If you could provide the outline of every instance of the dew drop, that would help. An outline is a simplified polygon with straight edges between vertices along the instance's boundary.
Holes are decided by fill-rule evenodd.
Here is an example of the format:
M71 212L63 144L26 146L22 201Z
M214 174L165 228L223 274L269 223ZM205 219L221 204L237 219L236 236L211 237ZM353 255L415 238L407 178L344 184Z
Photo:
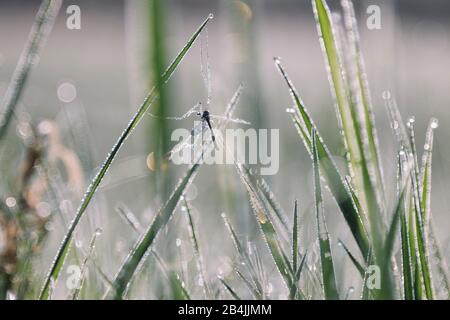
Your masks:
M179 247L180 247L182 242L181 239L177 238L176 241L176 246Z
M293 113L296 111L292 108L286 108L286 112L289 113Z
M432 129L434 129L438 128L439 124L437 119L433 118L431 121L431 124L430 125Z
M76 98L77 94L76 88L74 84L69 82L63 82L58 86L57 91L57 95L59 100L66 103L70 103L71 102Z
M408 128L412 128L412 127L415 122L415 118L416 117L412 116L407 120L407 126Z
M15 206L16 206L17 202L15 198L13 197L10 197L6 198L5 202L8 207L11 208Z
M382 98L386 100L387 100L391 98L391 92L388 90L386 90L382 92Z
M36 213L42 218L47 218L51 213L51 209L50 205L46 202L41 202L36 205Z
M281 58L279 57L275 57L273 58L276 65L279 65L281 62Z
M95 233L97 236L101 235L103 232L102 228L96 228Z
M82 246L82 241L77 239L74 241L76 247L79 248L83 247Z
M214 18L214 14L212 13L211 12L208 16L208 20L209 18L210 20Z

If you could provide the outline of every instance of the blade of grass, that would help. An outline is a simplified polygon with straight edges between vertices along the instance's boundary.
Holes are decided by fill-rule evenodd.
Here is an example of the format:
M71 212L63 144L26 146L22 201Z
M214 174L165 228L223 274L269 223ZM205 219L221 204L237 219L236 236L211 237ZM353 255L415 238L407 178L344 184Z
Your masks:
M393 282L394 282L393 277L391 265L392 257L393 250L396 239L397 231L397 227L401 218L401 216L405 214L404 208L404 204L405 194L407 194L409 186L409 172L407 172L407 176L403 177L400 183L400 191L394 211L393 216L386 238L384 242L384 256L382 256L380 260L381 264L381 289L379 295L376 297L383 299L393 299L395 295L394 291Z
M366 159L370 160L368 164L369 169L369 173L375 172L370 175L373 184L377 193L379 205L384 210L383 204L385 197L383 175L379 150L378 136L376 130L375 120L373 112L373 106L369 87L367 74L361 48L359 32L358 31L356 17L352 1L348 0L342 0L341 3L343 9L345 26L347 30L347 37L351 56L355 70L352 77L358 80L349 82L356 85L356 93L352 93L356 98L355 104L360 106L359 111L361 119L360 121L363 126L363 137L367 150L363 150L366 155Z
M220 278L219 279L219 280L229 293L235 300L241 300L241 299L231 287L224 279Z
M165 226L170 219L182 196L192 181L195 177L200 165L197 163L192 165L185 175L181 180L165 205L161 208L151 224L143 235L138 241L131 252L125 260L119 270L113 282L114 286L111 296L116 299L121 299L138 266L148 249L153 243L160 230Z
M406 200L403 204L403 209L400 215L401 249L402 256L403 290L403 295L406 300L413 300L414 296L413 265L411 243L409 227L408 220L406 214L408 207ZM399 171L398 180L402 180L404 175L406 158L405 160L404 152L399 154L399 162L398 169ZM406 192L405 198L410 200L410 187Z
M280 73L287 84L293 100L297 108L297 112L291 114L291 115L308 152L312 156L312 147L310 133L314 127L317 137L317 150L322 174L326 180L335 199L354 237L363 256L367 258L369 249L369 239L359 211L357 209L353 197L357 195L352 195L341 176L332 158L331 154L321 138L317 129L303 104L300 97L281 64L280 60L276 58L275 63Z
M324 291L324 296L326 300L339 300L339 295L337 289L333 259L331 251L330 241L323 212L323 203L320 179L319 166L319 158L317 148L317 138L315 130L313 128L311 133L312 141L313 163L314 178L315 204L317 228L321 262L322 280Z
M163 260L156 251L152 250L151 251L151 252L155 259L158 263L159 266L166 278L170 281L173 297L174 300L191 300L191 298L184 286L178 275L174 272L169 271L168 267L166 265Z
M328 6L324 0L313 0L313 9L315 16L321 45L323 49L333 95L336 101L337 116L342 130L344 143L347 153L347 162L352 176L352 180L358 193L361 204L367 214L370 225L371 236L375 255L381 255L382 238L381 235L383 230L382 217L378 199L376 192L375 183L371 178L369 165L373 164L368 148L367 128L363 127L357 108L353 103L349 86L346 77L346 72L342 64L342 59L339 54L339 43L336 35Z
M258 300L262 300L263 299L263 295L255 285L255 283L249 280L244 276L240 270L236 268L235 271L237 275L243 282L246 285L254 299Z
M237 235L226 214L222 213L222 217L227 229L231 236L234 245L239 255L244 261L246 265L252 279L256 287L257 296L262 296L263 292L263 287L258 277L258 274L252 260L251 259L244 247L241 243Z
M362 278L364 278L365 270L365 269L361 263L357 260L345 244L340 240L339 241L339 242L342 246L352 262L355 267L360 274Z
M28 39L21 54L1 104L2 106L2 113L0 119L0 140L4 137L11 121L17 104L21 98L31 70L33 66L37 63L40 54L50 34L62 3L62 0L43 0L37 13L34 23L28 36Z
M305 296L303 292L299 289L299 283L302 271L305 264L306 258L306 252L303 256L302 261L301 259L300 264L296 270L295 277L295 281L293 285L291 286L289 295L290 299L294 299L297 297L303 300L305 300Z
M293 225L292 238L292 260L293 270L297 270L298 258L298 223L297 200L295 200L294 209Z
M369 300L369 299L374 297L373 290L371 290L367 284L367 282L369 274L368 269L373 263L373 256L372 251L370 248L368 254L366 261L367 261L367 266L364 273L363 285L362 290L362 294L361 299L364 300Z
M422 160L422 168L420 173L421 187L421 203L422 207L421 210L424 227L425 232L429 238L429 241L432 247L434 256L437 260L437 270L445 287L447 298L450 294L450 284L448 278L446 264L442 255L434 230L433 226L430 220L431 208L431 186L432 164L432 159L434 130L438 127L438 120L434 118L430 120L426 136L424 147L424 152Z
M171 185L172 174L170 170L159 170L166 160L164 154L168 149L168 144L170 140L170 130L168 121L166 118L170 113L171 105L170 100L171 95L168 86L164 86L165 82L160 76L164 71L166 64L166 42L164 33L166 12L165 8L166 4L164 0L153 0L148 2L149 8L149 35L151 40L149 44L151 53L149 61L152 68L153 75L151 83L155 83L155 87L158 94L158 99L153 109L157 119L149 129L149 132L153 145L149 146L155 150L155 177L156 193L161 195L161 199L166 199L170 194L169 186Z
M266 209L256 190L256 186L252 182L242 165L236 163L236 169L247 192L251 206L264 236L265 241L271 253L276 266L282 277L288 289L290 288L293 282L293 273L288 258L279 242L279 238L271 221L270 220Z
M426 297L428 300L432 300L434 295L430 268L426 234L425 231L423 217L426 214L421 210L425 207L421 204L420 190L419 173L416 148L414 132L414 119L409 119L407 126L409 130L409 137L411 148L411 157L415 168L411 174L412 178L414 205L417 248L419 258L422 277Z
M202 256L200 252L199 246L198 239L191 211L190 205L186 199L184 199L184 204L186 208L186 212L188 220L190 238L194 249L194 254L199 274L202 280L202 286L204 293L205 300L206 299L211 296L211 292L208 285Z
M286 219L287 215L286 215L271 189L267 182L261 177L259 177L257 184L262 195L267 202L281 224L286 231L288 230L288 225Z
M41 299L48 299L48 292L51 279L57 280L69 249L70 244L75 230L102 180L108 170L121 147L142 118L152 103L158 96L158 92L154 87L147 96L125 129L121 134L96 175L88 187L79 207L59 248L51 265L49 273L45 279L44 284L39 297ZM200 26L192 36L162 76L160 81L165 84L170 78L203 29L212 18L211 14Z
M89 249L84 259L80 269L81 269L80 278L80 282L77 288L73 290L72 299L73 300L78 300L81 292L84 286L86 274L87 272L87 264L88 262L91 258L94 251L95 245L96 240L101 231L100 229L97 229L92 237L89 245Z

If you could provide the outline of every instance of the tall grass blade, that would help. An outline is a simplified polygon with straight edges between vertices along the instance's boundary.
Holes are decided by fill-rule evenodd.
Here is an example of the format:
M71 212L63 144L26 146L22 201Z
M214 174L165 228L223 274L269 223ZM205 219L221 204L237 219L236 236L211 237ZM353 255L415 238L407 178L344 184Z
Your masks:
M276 266L282 277L287 287L290 288L293 282L293 272L288 259L279 241L279 238L272 223L269 218L266 207L260 198L255 185L252 182L248 175L240 164L236 164L237 171L248 194L251 206L263 233L265 241L271 253Z
M112 296L116 299L121 299L140 262L145 255L148 249L153 243L160 230L165 226L170 219L182 196L192 181L195 177L200 165L197 163L190 167L186 174L181 180L165 205L161 208L145 233L138 241L120 268L113 282L114 286Z
M370 177L375 190L381 210L385 210L384 205L384 187L383 174L379 150L379 144L377 135L371 95L369 87L367 74L361 48L359 35L356 18L352 1L348 0L342 0L341 4L343 8L344 16L344 21L347 32L347 38L349 45L350 62L352 67L350 85L354 102L358 109L360 120L362 126L361 131L364 144L364 153L368 166Z
M415 227L417 246L417 251L419 259L423 283L425 290L425 295L428 300L432 300L434 295L429 260L427 238L425 231L423 218L425 214L422 210L424 207L421 200L420 193L420 185L418 164L414 131L414 119L410 119L407 124L407 128L409 129L409 138L411 149L411 155L410 156L413 162L414 166L411 174L413 183L413 190Z
M313 128L315 129L317 138L316 141L320 167L321 167L321 173L326 180L331 192L337 203L354 237L363 256L367 258L369 249L369 239L359 211L358 210L353 199L357 194L352 195L345 183L338 170L327 147L321 138L319 133L296 90L284 69L279 59L275 59L276 66L286 83L288 87L294 103L297 108L291 115L295 125L309 154L313 157L310 133Z
M387 233L383 249L384 255L379 260L381 264L381 291L377 297L384 299L393 299L395 295L394 290L394 282L391 270L392 256L395 243L397 236L397 228L401 217L405 215L404 199L409 189L409 172L407 172L406 176L402 177L400 184L400 191L394 211L392 220ZM410 170L407 166L406 170Z
M263 299L263 293L255 286L255 282L253 280L253 282L249 280L244 276L240 270L236 268L235 271L237 275L243 282L249 290L254 299L259 300Z
M407 200L403 204L403 209L400 215L400 223L401 243L402 265L403 295L406 300L414 300L414 282L413 278L414 270L413 259L412 257L413 251L411 247L410 230L410 225L409 225L406 213L408 207ZM405 164L405 159L404 152L399 154L399 164L398 169L399 171L398 180L402 180L407 167ZM406 200L411 198L410 192L412 192L408 189L405 196Z
M292 260L293 270L297 270L298 258L298 215L297 200L295 200L294 209L293 225L292 238Z
M288 224L286 219L287 215L286 214L279 203L267 182L261 177L259 177L257 184L262 195L267 202L281 224L286 231L288 230Z
M99 229L97 229L92 237L90 242L88 251L83 261L80 270L81 268L80 277L80 282L78 286L73 292L72 296L72 300L78 300L81 292L83 288L87 271L87 265L93 254L97 237L103 232Z
M343 138L347 153L347 162L352 176L352 180L359 195L361 203L369 217L372 241L375 248L375 254L381 254L380 250L382 241L381 232L383 227L381 211L379 207L379 203L375 189L375 182L371 177L369 165L373 163L369 150L366 128L362 122L363 114L361 117L358 113L357 107L352 99L350 87L347 81L347 75L343 65L342 58L339 53L339 43L335 33L329 9L324 0L313 0L313 8L317 23L317 27L327 66L332 92L336 101L338 119L342 130Z
M256 287L256 296L263 296L263 286L260 281L258 275L256 268L252 260L239 239L237 235L226 214L223 212L221 216L224 220L225 225L232 239L234 245L240 257L243 259L245 264Z
M324 291L324 295L325 299L330 300L330 299L335 300L339 299L339 296L337 288L333 260L331 249L329 236L326 225L323 209L323 202L320 179L319 166L319 158L317 148L317 142L316 144L317 137L314 129L313 128L311 133L312 139L313 164L314 176L315 204L317 228L321 262L322 280Z
M358 261L345 244L340 240L339 241L339 242L342 246L352 262L355 267L360 274L363 279L364 277L365 271L365 267Z
M12 76L1 104L2 108L2 113L0 117L0 141L6 133L13 116L16 107L21 97L31 70L38 60L41 52L50 34L62 3L62 0L43 0L37 13L34 23L28 36L28 38Z
M303 256L302 261L301 259L300 264L296 270L295 277L295 281L293 285L291 286L289 295L291 300L292 299L299 298L304 300L305 299L305 295L304 294L300 289L299 281L305 264L307 254L305 253Z
M235 300L241 300L241 299L237 294L233 288L224 280L225 279L219 278L219 280L229 293Z
M67 254L75 230L99 185L108 170L121 147L142 118L152 103L158 97L158 93L154 86L148 95L116 142L111 151L107 156L100 169L88 187L79 207L59 248L51 265L50 270L44 282L39 298L44 299L48 299L48 291L51 279L57 280ZM211 14L200 26L191 37L172 63L161 77L161 82L166 83L170 78L203 29L212 18Z
M194 254L199 274L200 277L205 299L209 297L211 292L209 288L208 284L202 256L200 252L197 233L194 225L194 221L192 215L190 205L186 199L184 199L184 204L186 208L186 212L188 220L189 232L194 251Z
M169 280L171 287L173 299L178 300L191 300L191 298L179 276L174 272L169 270L163 260L156 251L152 250L151 251L155 259L158 263L160 268L167 279Z

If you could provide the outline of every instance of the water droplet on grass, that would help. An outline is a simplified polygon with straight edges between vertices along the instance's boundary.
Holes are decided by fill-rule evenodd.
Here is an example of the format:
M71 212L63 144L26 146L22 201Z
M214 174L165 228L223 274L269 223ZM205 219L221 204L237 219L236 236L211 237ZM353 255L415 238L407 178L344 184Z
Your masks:
M391 98L391 92L388 90L386 90L382 92L382 98L387 100Z
M10 208L14 208L12 207L16 206L17 202L15 198L13 197L8 197L8 199L7 197L5 201L6 205Z
M439 124L437 119L435 118L434 117L431 121L430 125L432 129L434 129L438 128Z

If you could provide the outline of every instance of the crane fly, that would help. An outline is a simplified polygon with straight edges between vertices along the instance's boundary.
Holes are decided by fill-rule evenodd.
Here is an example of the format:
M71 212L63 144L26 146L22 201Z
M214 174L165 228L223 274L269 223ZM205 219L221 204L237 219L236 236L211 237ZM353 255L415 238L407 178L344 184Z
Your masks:
M174 154L179 152L185 148L190 146L193 149L201 133L202 151L204 147L204 134L206 129L209 129L211 142L213 142L217 149L216 137L214 130L214 120L218 119L230 122L244 124L251 124L244 120L231 118L232 110L230 113L223 116L211 114L209 110L212 98L212 92L210 76L210 70L208 48L208 36L207 29L205 29L206 41L206 49L204 54L203 49L203 36L199 39L201 40L200 51L200 60L201 73L207 93L206 104L204 110L201 102L198 103L181 116L177 117L164 117L164 119L171 120L182 120L187 118L194 114L198 116L200 121L194 124L193 128L191 130L191 143L188 138L174 146L168 154L170 160ZM231 103L234 106L242 90L242 85L240 85L233 98ZM161 118L154 115L150 114L152 117Z

